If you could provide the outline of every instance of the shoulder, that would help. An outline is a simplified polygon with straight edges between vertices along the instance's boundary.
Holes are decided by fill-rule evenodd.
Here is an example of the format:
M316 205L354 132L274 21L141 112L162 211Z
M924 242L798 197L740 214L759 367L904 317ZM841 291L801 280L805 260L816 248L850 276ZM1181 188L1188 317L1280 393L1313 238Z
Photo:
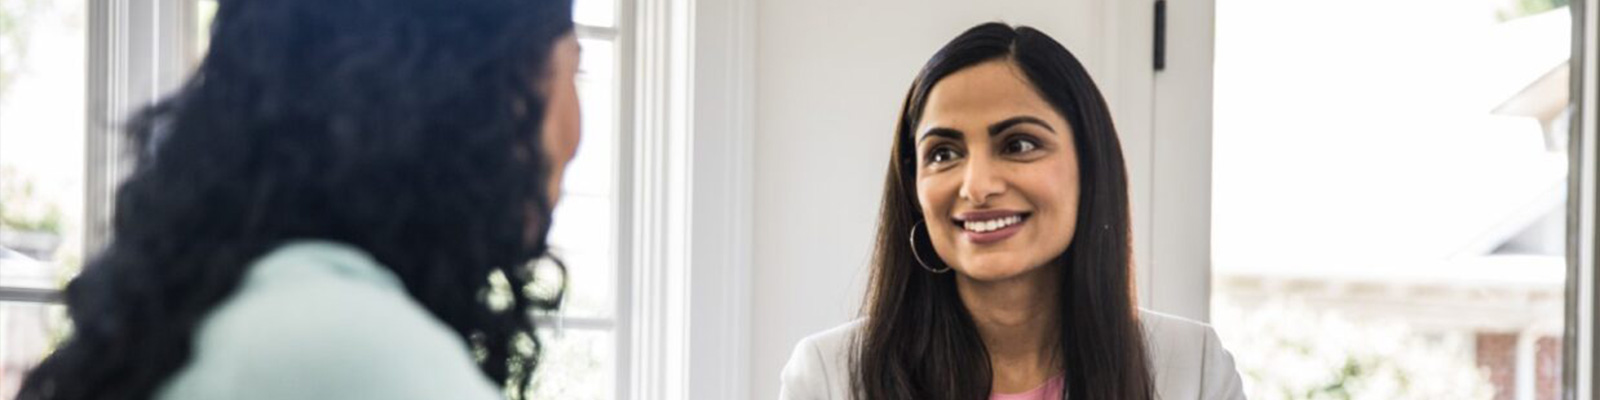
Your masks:
M1140 320L1151 346L1163 342L1190 342L1202 339L1209 335L1214 335L1214 331L1208 324L1177 316L1140 308Z
M407 294L397 277L358 250L315 242L289 245L264 257L252 266L234 295L215 309L201 328L201 345L213 344L240 345L269 350L294 350L281 354L324 353L323 357L378 350L400 345L429 345L430 349L442 346L466 352L464 344L452 331Z
M175 392L194 391L198 396L174 396L178 398L202 398L208 395L253 393L262 398L424 398L428 395L465 396L436 392L442 390L464 390L494 395L493 386L477 368L464 341L407 295L396 277L354 249L293 245L277 250L253 264L238 289L203 320L196 331L194 353L189 364L174 380Z
M857 338L864 326L864 319L859 319L806 337L799 341L782 372L781 400L846 399L850 386L849 363Z
M865 327L866 319L858 319L803 338L796 347L797 350L804 348L811 348L824 355L839 354L847 354L853 349L856 339Z
M1147 348L1153 368L1158 391L1163 398L1202 399L1243 399L1242 383L1231 354L1226 350L1212 327L1204 323L1172 315L1141 309L1140 321L1145 329Z

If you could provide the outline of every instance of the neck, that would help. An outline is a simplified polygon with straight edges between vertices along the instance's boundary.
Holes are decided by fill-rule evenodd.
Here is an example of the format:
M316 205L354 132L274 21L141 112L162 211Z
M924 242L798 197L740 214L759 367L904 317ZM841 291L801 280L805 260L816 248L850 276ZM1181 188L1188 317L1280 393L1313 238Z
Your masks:
M1016 393L1033 389L1058 373L1062 368L1054 354L1058 348L1059 334L1059 313L1058 280L1059 268L1047 265L1018 276L996 281L977 281L963 275L957 275L957 287L962 300L972 316L978 332L987 349L993 376L992 390L997 393Z

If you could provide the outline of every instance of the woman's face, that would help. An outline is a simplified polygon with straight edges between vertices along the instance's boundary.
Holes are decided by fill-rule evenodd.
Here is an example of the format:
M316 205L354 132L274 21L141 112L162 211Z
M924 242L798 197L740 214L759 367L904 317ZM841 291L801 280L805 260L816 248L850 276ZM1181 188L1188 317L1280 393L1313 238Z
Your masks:
M548 185L549 204L553 207L559 198L565 167L575 154L580 141L581 132L581 116L575 78L578 70L580 47L575 35L569 33L558 40L551 54L547 80L542 88L548 101L541 130L543 144L551 163Z
M1079 168L1069 123L1035 91L1022 72L1009 59L980 63L949 75L933 86L914 137L917 152L916 191L932 244L941 260L963 275L983 282L1020 277L1039 268L1063 253L1074 238L1079 200Z

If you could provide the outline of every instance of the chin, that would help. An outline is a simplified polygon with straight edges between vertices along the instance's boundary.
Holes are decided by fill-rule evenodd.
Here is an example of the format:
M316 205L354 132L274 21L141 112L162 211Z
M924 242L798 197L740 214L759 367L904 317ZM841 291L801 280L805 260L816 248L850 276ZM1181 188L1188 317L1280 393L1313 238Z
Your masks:
M973 267L960 268L959 272L971 279L984 282L995 281L1001 281L1015 278L1026 274L1034 269L1033 267L1014 259L995 260L979 259L965 264Z

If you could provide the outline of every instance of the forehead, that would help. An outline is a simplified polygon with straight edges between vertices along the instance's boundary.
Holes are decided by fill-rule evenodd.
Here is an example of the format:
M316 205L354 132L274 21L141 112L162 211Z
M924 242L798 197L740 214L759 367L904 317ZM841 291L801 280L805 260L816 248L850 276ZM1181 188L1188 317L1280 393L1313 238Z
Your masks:
M984 62L955 72L936 83L930 92L919 123L918 131L937 126L964 130L1020 115L1036 116L1054 125L1064 125L1065 121L1037 92L1026 79L1024 73L1009 60L994 60Z

